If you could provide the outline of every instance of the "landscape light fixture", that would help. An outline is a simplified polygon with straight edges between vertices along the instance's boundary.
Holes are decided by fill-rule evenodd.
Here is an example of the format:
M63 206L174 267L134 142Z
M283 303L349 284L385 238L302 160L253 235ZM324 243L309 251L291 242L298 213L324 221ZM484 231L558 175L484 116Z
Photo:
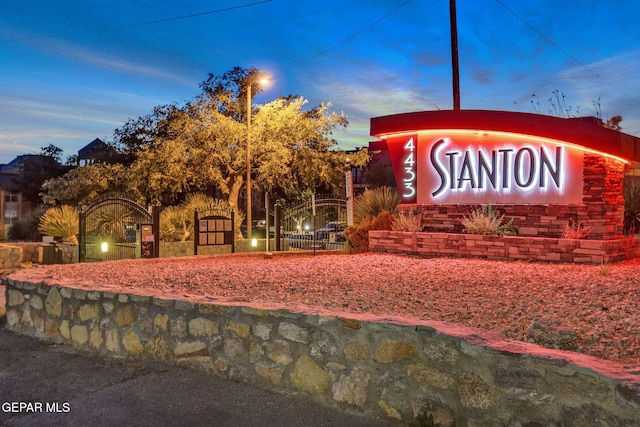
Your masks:
M108 247L108 243L107 242L103 242L101 244L101 248L103 262L107 260Z
M247 232L247 239L252 239L252 212L251 189L251 163L250 156L251 122L251 111L252 85L255 84L266 85L271 81L265 76L258 76L258 77L248 81L246 86L247 94L247 136L246 159L246 166L247 170L246 179L246 190L247 210L246 214Z

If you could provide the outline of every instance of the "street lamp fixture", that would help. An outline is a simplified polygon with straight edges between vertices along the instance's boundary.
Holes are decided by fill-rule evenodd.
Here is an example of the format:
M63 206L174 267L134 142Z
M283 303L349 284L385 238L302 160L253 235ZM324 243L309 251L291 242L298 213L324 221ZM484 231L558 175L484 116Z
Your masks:
M246 160L247 175L246 176L246 190L247 210L246 214L247 228L247 239L252 240L252 211L251 188L251 166L250 153L251 145L250 147L251 131L251 112L252 84L260 84L264 85L269 83L269 79L265 77L261 77L250 80L247 84L247 137Z

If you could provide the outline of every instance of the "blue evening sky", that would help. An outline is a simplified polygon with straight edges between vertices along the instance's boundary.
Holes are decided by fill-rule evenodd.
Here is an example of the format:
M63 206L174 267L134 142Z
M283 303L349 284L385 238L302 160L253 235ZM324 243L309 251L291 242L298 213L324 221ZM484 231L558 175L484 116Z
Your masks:
M57 2L37 0L0 0L0 164L9 162L17 155L36 152L51 143L63 149L65 158L97 137L110 141L114 131L127 121L150 113L154 106L189 100L199 92L198 86L210 73L221 74L235 66L256 67L271 74L274 82L254 100L259 105L283 95L294 94L307 97L310 106L331 102L335 111L345 113L351 121L347 131L334 134L343 149L368 145L370 117L404 112L452 108L449 9L449 0L268 0L109 0L62 0ZM574 115L595 115L594 101L599 101L602 118L622 115L623 132L640 136L640 1L622 0L613 3L600 0L457 0L462 108L534 112L532 101L545 113L555 90L563 94Z

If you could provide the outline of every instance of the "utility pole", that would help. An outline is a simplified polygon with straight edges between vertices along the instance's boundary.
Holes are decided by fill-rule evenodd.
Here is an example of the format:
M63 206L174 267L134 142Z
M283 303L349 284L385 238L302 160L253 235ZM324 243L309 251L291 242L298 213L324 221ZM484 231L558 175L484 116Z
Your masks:
M457 31L456 8L456 4L455 0L450 0L450 16L451 38L452 62L452 73L453 95L453 110L460 110L460 83L459 72L458 49Z

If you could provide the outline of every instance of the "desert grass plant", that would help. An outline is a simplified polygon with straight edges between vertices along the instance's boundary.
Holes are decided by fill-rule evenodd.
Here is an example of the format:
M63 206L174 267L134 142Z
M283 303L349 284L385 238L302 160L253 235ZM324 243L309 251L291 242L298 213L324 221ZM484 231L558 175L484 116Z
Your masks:
M352 226L345 230L345 238L346 240L345 251L349 253L361 253L368 252L369 248L369 230L391 230L394 215L387 211L383 211L375 216L370 216L364 219L359 223Z
M399 211L398 214L394 216L392 223L392 230L396 231L409 232L420 232L424 227L421 216L415 214L411 211Z
M567 224L563 224L561 230L563 239L584 239L590 235L592 231L592 226L584 226L584 224L577 222L579 221L570 220Z
M63 206L49 208L40 218L38 230L44 235L60 238L65 243L74 244L78 244L77 236L79 232L79 215L77 209L68 205L61 205Z
M391 214L395 214L400 203L400 197L396 188L386 187L379 187L373 190L367 190L354 201L354 223L358 224L366 218L371 217L375 217L385 211Z
M513 225L513 218L505 222L505 215L500 215L497 209L490 204L487 204L471 210L469 216L465 216L461 221L464 228L464 232L471 234L484 235L492 235L507 236L516 234Z

